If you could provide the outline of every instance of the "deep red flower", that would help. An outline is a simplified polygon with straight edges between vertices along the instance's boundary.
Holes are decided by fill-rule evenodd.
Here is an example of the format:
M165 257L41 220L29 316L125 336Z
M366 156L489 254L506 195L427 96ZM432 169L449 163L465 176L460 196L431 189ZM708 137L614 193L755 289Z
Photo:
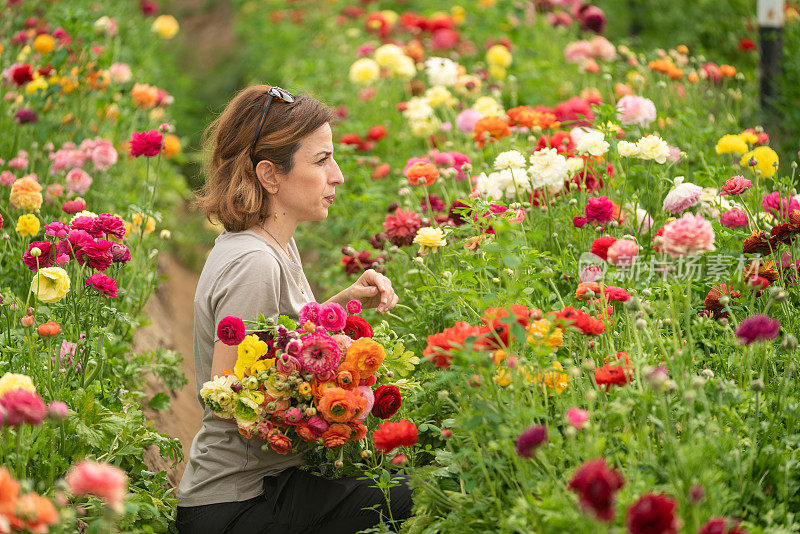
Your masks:
M116 297L118 289L114 279L100 272L98 272L93 274L85 279L85 285L96 289L104 294L108 297Z
M129 141L130 147L130 155L133 157L145 156L146 157L155 157L161 151L163 140L163 135L156 129L152 129L146 132L133 132Z
M379 141L384 138L387 134L387 130L385 126L381 125L377 125L370 128L366 136L369 139L373 141Z
M363 251L354 256L346 255L342 257L342 262L346 274L357 274L371 268L378 269L374 266L384 258L381 255L371 259L369 251Z
M675 515L676 501L665 494L647 493L628 509L627 520L627 526L630 534L677 534L680 522Z
M383 419L387 419L391 417L398 411L402 404L402 397L398 388L392 385L385 385L377 388L374 392L374 404L371 413L376 417Z
M755 42L751 39L746 37L739 40L739 50L743 52L752 51L757 49Z
M99 233L100 235L104 234L113 236L122 239L125 234L125 225L122 219L115 215L106 213L102 213L93 219L94 231Z
M544 148L555 148L559 154L566 154L574 149L574 144L568 132L560 130L556 132L551 136L544 134L538 140L535 150L540 150Z
M728 518L712 518L698 530L697 534L748 534L748 531L739 528L739 522L740 521Z
M625 481L618 472L608 467L603 458L595 460L587 461L578 469L568 485L569 489L578 492L580 505L583 510L593 512L596 518L602 521L609 522L615 517L615 493L625 485Z
M93 268L101 271L104 270L113 263L113 257L111 251L113 243L103 239L97 239L83 245L76 250L76 259L81 266L87 263Z
M397 209L393 215L387 215L383 225L383 227L390 242L398 246L407 246L412 244L414 238L422 223L418 213L411 211L405 211L402 209Z
M346 320L344 329L344 333L354 340L364 337L373 337L373 330L370 324L366 320L359 316L353 315L349 315Z
M399 446L411 446L418 442L418 430L415 424L405 419L402 419L398 422L383 422L373 434L372 438L376 448L384 454L387 454Z
M30 64L18 64L10 67L9 72L10 77L17 86L22 86L33 80L33 70Z
M243 341L246 335L245 326L243 321L241 318L233 316L227 316L221 320L217 328L217 337L225 344L231 346L237 345Z
M52 245L46 241L35 241L31 242L23 256L23 262L31 271L35 271L39 268L53 267L55 258ZM40 250L41 254L37 257L31 256L30 251L35 247Z

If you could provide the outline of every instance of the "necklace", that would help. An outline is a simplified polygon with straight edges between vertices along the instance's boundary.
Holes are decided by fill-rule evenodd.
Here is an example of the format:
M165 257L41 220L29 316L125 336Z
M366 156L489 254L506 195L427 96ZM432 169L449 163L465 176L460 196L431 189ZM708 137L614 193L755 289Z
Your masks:
M288 243L286 250L282 247L277 239L269 230L264 227L262 222L262 224L258 226L262 229L270 236L286 255L290 261L296 265L298 265L296 261L292 258L290 253L288 249ZM296 280L292 276L292 278L300 291L301 294L304 294L304 290L300 281Z

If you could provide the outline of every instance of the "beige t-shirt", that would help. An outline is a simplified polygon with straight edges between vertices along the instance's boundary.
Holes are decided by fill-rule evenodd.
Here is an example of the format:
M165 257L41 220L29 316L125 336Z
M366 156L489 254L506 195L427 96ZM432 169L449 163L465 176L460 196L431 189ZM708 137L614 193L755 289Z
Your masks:
M249 230L240 232L224 232L217 238L204 266L197 286L194 303L194 355L198 398L203 406L199 393L204 382L210 380L214 343L219 339L216 334L217 325L226 316L236 316L246 320L255 319L262 312L266 317L289 316L296 320L301 307L315 299L304 273L294 239L290 240L289 247L294 263L279 248L257 233ZM261 447L265 442L256 438L247 439L240 435L235 424L214 419L208 408L204 406L203 426L193 440L186 468L176 493L181 506L194 506L251 499L263 493L263 478L304 462L301 454L279 455L270 449L262 452Z

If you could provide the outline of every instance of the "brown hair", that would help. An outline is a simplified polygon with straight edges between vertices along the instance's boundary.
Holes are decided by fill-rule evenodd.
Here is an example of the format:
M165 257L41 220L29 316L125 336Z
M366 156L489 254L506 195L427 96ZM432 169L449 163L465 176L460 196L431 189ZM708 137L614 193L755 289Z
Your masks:
M242 231L258 223L269 215L269 195L258 180L250 156L250 149L267 96L268 85L256 85L240 90L215 120L206 129L203 135L204 152L211 157L204 167L205 182L196 196L196 203L209 219L217 219L227 231ZM334 115L331 109L310 96L300 95L290 104L276 98L272 101L253 152L255 161L269 160L281 174L290 172L294 165L294 156L302 139L325 124L332 122Z

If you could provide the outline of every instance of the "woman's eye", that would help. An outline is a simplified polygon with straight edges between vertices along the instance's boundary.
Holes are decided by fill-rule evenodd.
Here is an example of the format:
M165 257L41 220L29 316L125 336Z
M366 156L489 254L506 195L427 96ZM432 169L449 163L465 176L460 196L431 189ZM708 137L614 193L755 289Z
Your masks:
M326 157L317 162L318 165L322 165L330 158Z

